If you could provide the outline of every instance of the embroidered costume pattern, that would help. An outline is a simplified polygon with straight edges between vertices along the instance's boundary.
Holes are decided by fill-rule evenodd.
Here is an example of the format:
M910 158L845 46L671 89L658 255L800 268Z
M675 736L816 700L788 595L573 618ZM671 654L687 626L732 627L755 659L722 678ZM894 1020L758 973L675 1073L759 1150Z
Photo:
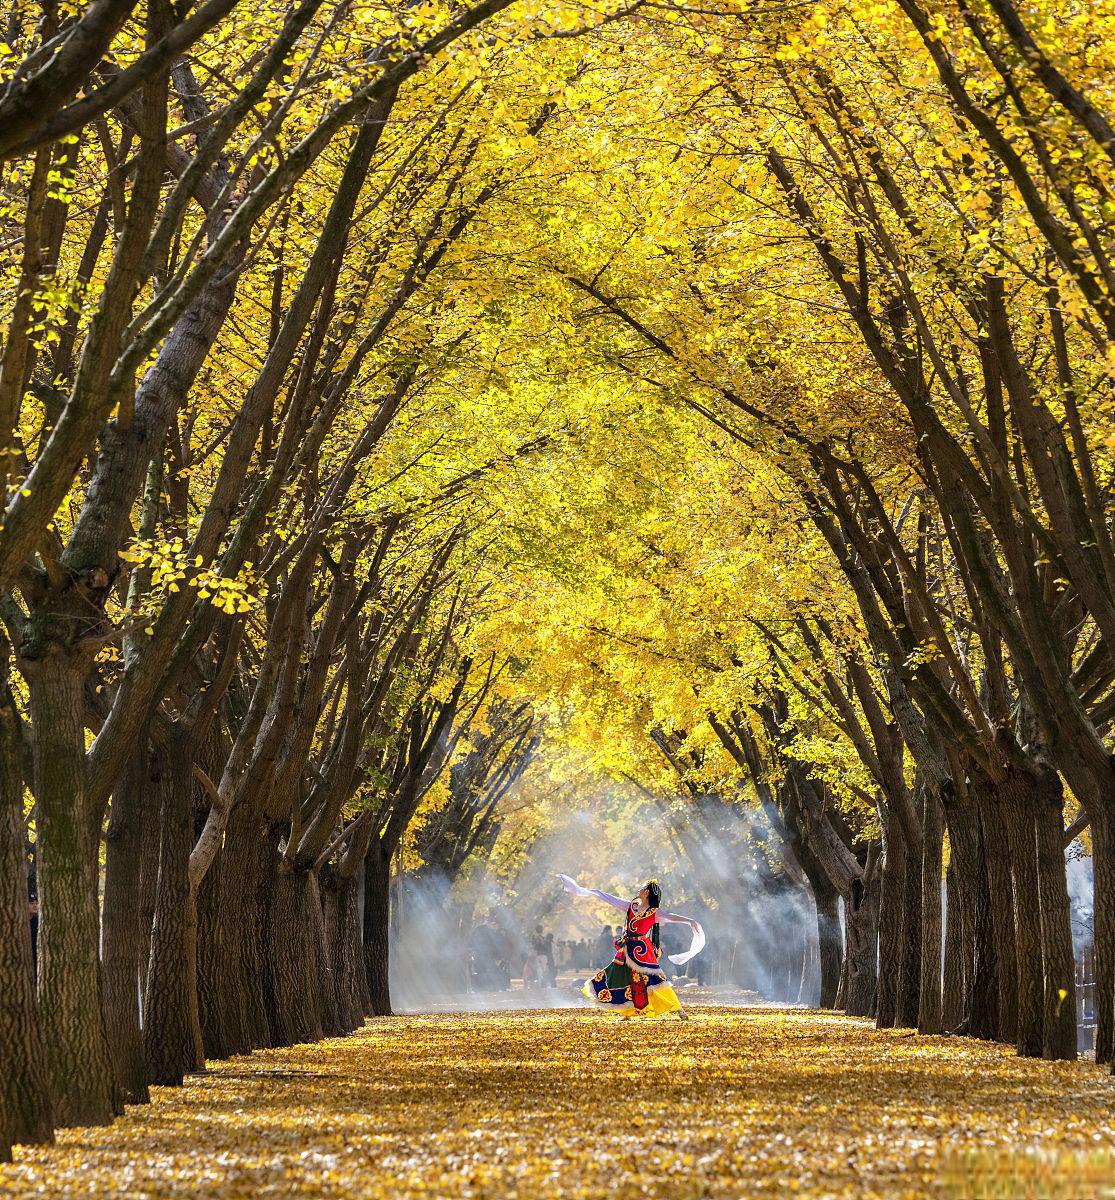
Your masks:
M582 990L585 996L623 1016L655 1016L679 1012L681 1004L659 963L659 936L658 909L652 909L638 916L628 904L624 932L614 943L616 952L612 962L586 982Z

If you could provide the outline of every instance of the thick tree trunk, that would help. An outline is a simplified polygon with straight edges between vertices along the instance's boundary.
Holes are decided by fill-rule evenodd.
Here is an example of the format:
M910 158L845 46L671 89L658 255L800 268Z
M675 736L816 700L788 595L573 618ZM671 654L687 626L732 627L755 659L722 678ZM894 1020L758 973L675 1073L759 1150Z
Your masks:
M942 1026L945 1031L958 1032L965 1021L967 989L967 965L970 960L967 955L966 933L960 891L959 871L950 845L950 859L946 874L945 930L942 1003Z
M1112 1064L1115 1071L1115 804L1096 805L1090 814L1093 844L1095 1000L1097 1019L1096 1042L1096 1062Z
M820 974L820 993L818 1005L823 1009L835 1009L839 986L843 952L839 914L839 895L826 877L812 881L816 911Z
M981 791L980 811L982 832L982 843L987 869L988 900L991 919L991 943L995 957L998 988L998 1016L997 1039L1009 1043L1016 1042L1018 1025L1018 986L1012 874L1005 830L993 799Z
M325 908L328 916L326 927L331 944L337 1033L351 1033L362 1024L364 1012L363 1000L365 989L362 979L364 967L360 944L358 880L332 871L321 880L326 899Z
M209 1008L210 1023L220 1022L220 1028L212 1036L225 1055L243 1054L269 1044L269 1028L263 1000L261 949L263 926L261 915L261 875L264 861L273 862L274 853L271 839L264 839L259 819L243 804L232 811L220 857L209 872L220 871L219 895L222 918L219 940L206 946L207 988L219 990L219 1000Z
M29 914L27 865L24 847L23 784L18 719L8 687L6 669L0 668L0 873L0 1161L9 1157L12 1144L49 1142L53 1140L52 1108L47 1083L45 1052L35 998L35 985Z
M315 946L321 926L321 910L316 882L311 874L282 864L276 872L271 891L265 939L264 976L271 1044L277 1046L320 1040L323 1034L318 992L320 976L319 954Z
M126 1102L134 1104L148 1102L147 1074L140 1020L140 992L141 962L149 942L141 923L141 902L143 823L157 823L159 778L144 735L136 753L132 756L112 797L105 847L105 877L102 923L102 963L104 982L104 1021L117 1075Z
M390 917L390 862L377 840L373 840L365 860L364 869L364 901L363 942L365 969L368 986L370 1015L391 1015L389 967Z
M1068 893L1063 846L1063 792L1059 776L1053 770L1045 770L1035 782L1034 813L1036 827L1038 892L1044 971L1044 1022L1043 1053L1046 1058L1072 1060L1077 1056L1075 979L1075 959L1071 927L1071 906Z
M338 1028L336 988L334 976L333 945L327 933L319 873L310 871L308 880L309 900L309 927L308 934L313 955L313 969L312 984L321 1026L324 1036L335 1036L343 1032Z
M356 980L359 991L360 1013L360 1022L362 1025L364 1016L371 1011L371 997L364 952L364 929L363 924L365 908L365 870L361 861L356 878L356 913L355 918L358 927Z
M847 1015L869 1017L875 1015L878 981L878 957L880 906L882 883L880 869L876 864L867 876L862 891L845 905L846 919L845 962L846 988L844 1000L844 1009Z
M879 974L877 990L876 1022L878 1029L895 1027L898 1008L899 973L903 899L905 888L905 860L895 821L890 820L883 856L879 927Z
M189 881L189 858L193 843L194 780L191 771L193 741L186 735L172 735L168 742L160 808L160 851L155 913L151 937L151 955L144 1004L144 1043L150 1082L172 1086L181 1084L186 1075L203 1069L204 1061L197 998L196 949L197 927L196 903Z
M232 1052L224 1041L227 1024L223 1011L227 988L219 974L222 960L221 949L227 918L222 919L221 864L223 849L219 849L200 885L197 900L198 922L198 949L197 962L199 1023L201 1028L204 1056L208 1059L227 1058Z
M1035 827L1032 800L1023 780L1013 773L999 788L999 802L1009 850L1013 900L1017 983L1017 1010L1016 1043L1019 1055L1039 1058L1043 1052L1044 1026L1044 982L1040 912L1038 906L1038 889Z
M43 657L24 663L34 732L41 919L39 937L39 1006L56 1124L61 1127L108 1123L122 1109L103 1021L101 968L99 958L98 853L101 813L91 809L86 793L84 658L70 659L50 643Z
M986 864L983 855L978 811L965 794L948 793L945 811L949 842L948 919L943 1007L943 1025L946 1030L984 1038L995 1038L998 1031L998 987L993 943L989 933L990 912L988 908Z
M942 918L941 895L943 851L943 811L940 798L933 787L922 786L922 796L921 925L919 1002L917 1028L921 1034L939 1034L942 1030Z
M996 940L996 929L990 890L990 878L987 858L983 851L983 833L981 824L976 826L978 833L976 867L972 897L972 938L973 944L972 975L966 1012L967 1031L972 1036L990 1040L1001 1040L1003 1021L999 1008L1003 991L1000 981L1002 962ZM1013 953L1013 939L1009 945Z
M141 1027L143 1023L142 1000L146 993L150 961L151 935L154 919L157 893L160 850L160 831L159 810L161 803L161 776L153 786L148 807L148 819L142 822L141 833L138 916L136 936L140 939L139 954L139 993L141 1005ZM161 770L161 758L153 761L153 770Z
M902 850L904 860L901 931L899 941L898 987L895 1026L901 1028L917 1028L920 998L922 935L922 864L917 850L903 841Z

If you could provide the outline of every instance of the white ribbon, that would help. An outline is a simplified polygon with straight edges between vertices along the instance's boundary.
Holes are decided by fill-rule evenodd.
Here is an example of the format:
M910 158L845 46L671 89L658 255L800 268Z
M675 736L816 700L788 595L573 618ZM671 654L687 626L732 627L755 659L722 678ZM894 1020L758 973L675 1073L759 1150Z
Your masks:
M680 966L688 962L706 946L706 938L702 927L699 923L693 922L693 936L689 950L679 954L668 955L669 961L674 964ZM575 896L585 898L599 898L599 893L581 886L568 875L557 873L557 877L561 882L566 892Z

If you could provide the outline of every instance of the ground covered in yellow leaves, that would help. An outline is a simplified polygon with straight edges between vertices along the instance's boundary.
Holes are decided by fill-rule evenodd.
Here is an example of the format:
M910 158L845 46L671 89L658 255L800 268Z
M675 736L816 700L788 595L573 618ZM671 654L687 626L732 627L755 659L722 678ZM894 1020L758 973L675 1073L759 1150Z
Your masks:
M235 1197L424 1198L625 1200L654 1194L674 1200L708 1197L1100 1196L1115 1179L1115 1080L1095 1065L1024 1062L1005 1049L959 1039L922 1039L833 1015L780 1010L698 1007L691 1022L620 1023L603 1014L576 1011L410 1016L372 1021L355 1037L224 1061L180 1090L159 1089L151 1106L132 1109L111 1128L70 1131L51 1149L17 1151L17 1162L0 1168L0 1197Z

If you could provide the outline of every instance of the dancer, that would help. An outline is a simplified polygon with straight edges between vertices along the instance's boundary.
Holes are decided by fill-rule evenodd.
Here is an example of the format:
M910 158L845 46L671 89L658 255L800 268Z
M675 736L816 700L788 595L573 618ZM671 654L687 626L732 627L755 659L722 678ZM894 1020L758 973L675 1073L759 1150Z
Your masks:
M660 910L661 894L657 881L649 881L631 902L599 890L583 888L567 875L557 874L565 890L578 897L594 898L627 914L622 935L614 941L615 953L613 960L583 985L582 992L587 998L623 1016L658 1016L676 1012L681 1020L689 1019L659 962L659 925L665 921L690 925L694 936L689 952L668 957L676 965L682 965L700 951L706 942L700 923L690 918Z

